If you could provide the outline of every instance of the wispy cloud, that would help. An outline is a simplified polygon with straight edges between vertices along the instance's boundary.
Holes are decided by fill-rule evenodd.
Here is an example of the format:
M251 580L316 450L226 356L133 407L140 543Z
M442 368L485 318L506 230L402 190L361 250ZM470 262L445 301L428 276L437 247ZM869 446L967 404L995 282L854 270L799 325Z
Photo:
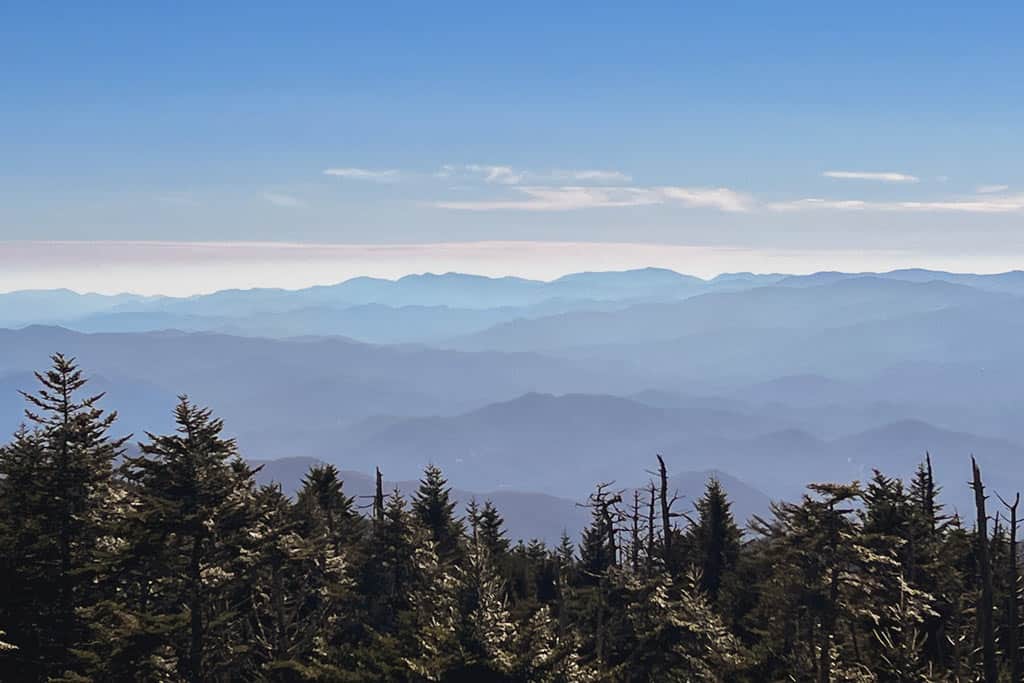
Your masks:
M280 193L267 192L263 194L263 199L269 203L275 206L287 208L293 208L305 206L305 202L294 196Z
M993 194L1005 192L1009 189L1009 186L1004 184L993 184L989 185L983 185L976 188L976 192L979 194Z
M658 203L643 192L632 188L624 188L612 189L575 186L576 187L520 187L516 189L526 197L509 200L451 201L440 201L432 204L438 208L469 211L495 211L508 210L531 211L562 211L595 208L622 207Z
M915 212L941 212L994 214L1024 212L1024 195L923 201L877 202L861 200L841 200L817 198L807 198L791 201L770 203L766 205L769 209L777 211L839 210L852 211Z
M444 164L433 176L440 178L465 177L476 178L490 184L515 185L537 185L549 183L612 184L631 183L632 177L622 171L599 169L558 169L542 171L518 169L505 165L467 164L462 165Z
M779 211L828 210L861 210L867 208L867 202L860 200L840 200L820 198L803 198L795 200L770 203L766 205L770 210Z
M755 204L754 200L746 194L724 187L714 188L663 187L654 189L667 199L692 208L713 208L727 212L742 212L749 211Z
M908 174L892 172L874 172L852 171L824 171L823 176L835 179L862 180L874 181L892 183L915 183L919 182L919 178Z
M328 168L323 171L324 175L340 177L348 179L382 182L391 182L399 179L399 171L393 169L377 170L357 168Z
M609 170L555 170L550 173L550 178L558 180L568 180L582 182L607 183L627 183L631 181L632 177L619 171Z
M508 166L471 164L465 166L464 169L472 173L482 175L485 181L489 183L508 184L517 184L523 181L524 173L518 172Z
M626 207L673 203L692 208L709 208L729 212L747 211L754 205L753 200L745 194L726 188L653 187L596 187L580 186L536 187L516 187L523 197L516 199L506 200L454 201L439 201L432 204L435 208L469 211L565 211L586 209Z

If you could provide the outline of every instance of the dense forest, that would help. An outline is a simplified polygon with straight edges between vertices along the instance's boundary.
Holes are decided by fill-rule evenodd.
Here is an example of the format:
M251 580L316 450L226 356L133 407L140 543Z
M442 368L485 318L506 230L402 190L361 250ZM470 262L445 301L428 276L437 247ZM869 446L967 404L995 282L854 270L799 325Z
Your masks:
M254 473L212 412L182 396L175 410L176 432L123 437L73 360L57 355L26 397L25 423L0 453L0 681L878 681L1021 680L1017 502L986 493L978 467L965 459L965 486L973 486L977 506L968 520L944 511L927 456L909 483L876 472L867 482L810 484L801 500L776 503L766 519L735 520L725 490L711 479L699 501L680 501L669 488L667 464L652 454L650 487L629 492L599 482L587 502L593 520L580 539L565 537L559 547L507 538L500 512L488 501L473 502L460 519L442 471L427 466L418 489L409 496L382 488L368 501L348 496L333 465L313 467L294 498L276 486L256 486Z

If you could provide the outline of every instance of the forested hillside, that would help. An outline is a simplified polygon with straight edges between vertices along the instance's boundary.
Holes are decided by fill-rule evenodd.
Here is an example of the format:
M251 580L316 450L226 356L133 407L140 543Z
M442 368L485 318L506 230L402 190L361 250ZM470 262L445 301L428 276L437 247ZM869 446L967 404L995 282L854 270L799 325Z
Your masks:
M1020 680L1017 497L986 485L967 453L954 475L972 489L976 508L964 516L947 513L929 457L906 482L876 471L860 482L810 483L802 497L772 504L771 514L737 521L723 487L713 477L692 506L678 499L670 483L672 462L650 454L649 487L628 489L613 482L595 482L585 502L590 522L579 538L564 537L559 545L508 537L500 511L490 500L473 501L462 516L441 469L429 465L411 496L377 486L369 498L351 496L334 465L313 465L293 497L274 484L256 485L256 473L212 411L181 396L167 432L124 435L115 413L105 411L74 360L58 355L25 394L25 423L0 452L0 675L3 681L777 681L875 681Z

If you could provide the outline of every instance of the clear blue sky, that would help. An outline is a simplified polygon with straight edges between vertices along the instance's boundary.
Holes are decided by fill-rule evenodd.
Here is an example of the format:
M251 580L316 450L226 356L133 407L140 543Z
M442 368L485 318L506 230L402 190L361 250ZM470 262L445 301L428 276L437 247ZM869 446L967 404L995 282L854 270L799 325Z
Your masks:
M490 240L646 242L767 249L909 250L922 255L977 253L979 257L1024 255L1024 3L613 3L190 3L7 3L0 15L0 240L280 241L326 243L419 243Z

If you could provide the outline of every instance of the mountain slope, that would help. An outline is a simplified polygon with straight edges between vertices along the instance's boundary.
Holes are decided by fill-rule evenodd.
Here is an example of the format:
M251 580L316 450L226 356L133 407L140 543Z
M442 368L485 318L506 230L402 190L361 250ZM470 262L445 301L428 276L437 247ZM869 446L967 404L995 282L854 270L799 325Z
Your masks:
M211 334L154 333L85 335L57 328L33 327L17 331L0 330L0 373L25 372L49 366L48 354L59 351L77 359L90 376L103 376L113 384L145 382L172 396L183 392L215 409L254 457L308 455L320 457L345 426L374 415L451 415L536 390L613 391L638 385L613 373L588 371L562 361L532 354L468 353L408 347L375 346L338 339L321 339L280 341ZM161 416L151 416L156 425Z

